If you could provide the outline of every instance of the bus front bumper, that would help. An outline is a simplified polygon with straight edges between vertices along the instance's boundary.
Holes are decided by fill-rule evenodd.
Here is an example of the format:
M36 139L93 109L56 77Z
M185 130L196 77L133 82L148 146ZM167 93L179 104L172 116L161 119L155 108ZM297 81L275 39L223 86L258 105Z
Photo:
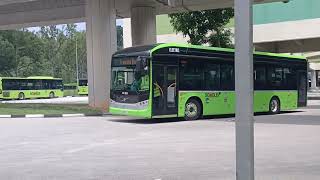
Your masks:
M149 108L140 110L126 109L111 107L110 106L109 111L110 113L116 115L121 115L134 117L147 118L151 118L151 110Z

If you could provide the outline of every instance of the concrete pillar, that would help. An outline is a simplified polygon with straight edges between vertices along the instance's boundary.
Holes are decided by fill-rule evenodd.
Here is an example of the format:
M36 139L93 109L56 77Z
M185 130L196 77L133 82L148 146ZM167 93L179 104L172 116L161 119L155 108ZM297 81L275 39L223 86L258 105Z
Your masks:
M86 11L86 16L87 20L86 22L87 30L86 34L87 42L87 64L89 92L89 106L101 108L108 111L109 107L110 91L111 62L111 58L112 54L116 51L116 35L116 12L115 7L114 0L87 0Z
M152 7L133 7L131 11L131 22L132 40L132 44L133 46L140 45L152 44L156 43L156 18L155 9Z
M311 90L316 90L317 89L316 82L317 81L316 72L315 70L310 69L311 75Z
M236 151L236 180L254 180L254 136L253 113L253 34L252 11L252 0L234 0L235 4L235 80L236 102Z

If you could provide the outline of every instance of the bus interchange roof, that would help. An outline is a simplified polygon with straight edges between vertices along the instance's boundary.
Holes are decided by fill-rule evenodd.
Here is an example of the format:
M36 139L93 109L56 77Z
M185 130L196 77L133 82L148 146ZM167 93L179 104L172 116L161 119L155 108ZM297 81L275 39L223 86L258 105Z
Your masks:
M217 55L215 54L220 54L234 55L235 50L233 49L227 48L209 47L196 45L180 44L170 43L167 43L163 44L155 44L151 45L139 46L127 48L124 49L116 52L113 56L114 57L137 56L145 56L149 57L152 55L158 54L169 55L188 55L214 57ZM265 52L254 52L254 56L267 57L275 57L278 59L293 59L302 60L306 61L306 58L302 56L296 56L284 54L271 53ZM171 48L177 48L180 50L176 51L175 51L176 50ZM174 51L174 52L170 52L170 49Z

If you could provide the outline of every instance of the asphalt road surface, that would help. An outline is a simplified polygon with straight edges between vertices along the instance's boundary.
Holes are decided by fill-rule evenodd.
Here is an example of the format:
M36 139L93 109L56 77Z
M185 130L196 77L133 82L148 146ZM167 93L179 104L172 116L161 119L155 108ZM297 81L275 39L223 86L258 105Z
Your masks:
M8 180L13 179L33 180L42 179L52 179L85 180L89 179L126 180L235 180L235 134L234 117L224 117L213 117L196 121L181 121L177 119L148 120L134 119L122 117L91 117L69 118L27 119L0 119L0 179ZM320 179L320 111L316 102L308 108L297 111L278 115L260 115L255 117L255 172L257 180L315 180Z

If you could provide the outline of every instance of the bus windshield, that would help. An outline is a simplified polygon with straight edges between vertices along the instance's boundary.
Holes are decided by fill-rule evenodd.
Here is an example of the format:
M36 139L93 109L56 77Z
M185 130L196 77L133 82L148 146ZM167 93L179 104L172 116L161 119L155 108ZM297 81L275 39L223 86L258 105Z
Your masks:
M143 75L139 72L135 71L135 67L131 66L133 67L113 67L112 70L112 90L121 91L132 92L136 92L138 93L142 91L146 91L149 90L149 80L148 75Z
M141 59L140 57L126 57L122 58L114 58L112 62L112 80L111 87L113 91L118 91L127 92L133 94L140 94L149 90L149 77L147 64L145 59Z

